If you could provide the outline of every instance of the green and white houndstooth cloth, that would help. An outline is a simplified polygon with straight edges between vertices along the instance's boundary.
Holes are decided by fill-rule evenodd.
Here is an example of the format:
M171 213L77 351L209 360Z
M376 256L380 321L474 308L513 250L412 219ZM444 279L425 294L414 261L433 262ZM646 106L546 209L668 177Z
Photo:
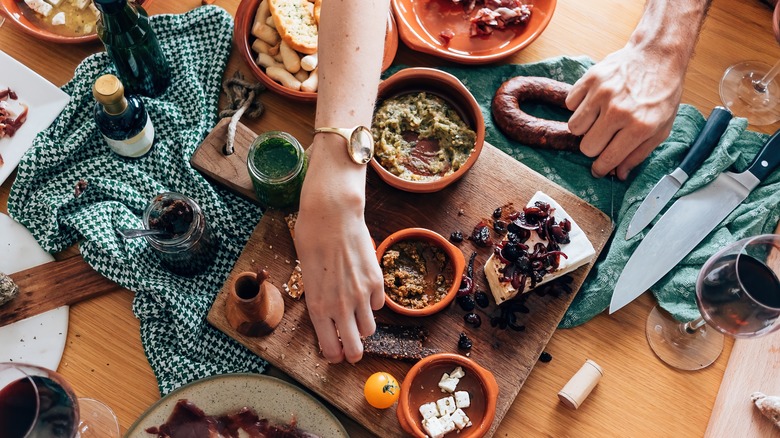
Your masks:
M523 145L504 136L493 122L490 105L495 92L504 81L515 76L542 76L573 84L595 63L589 58L564 56L527 64L478 67L447 67L441 68L459 78L470 90L480 105L486 124L486 141L608 214L612 215L616 228L614 237L608 244L561 322L561 327L572 327L586 322L608 307L617 280L628 259L638 245L644 233L628 241L624 239L628 223L641 202L659 179L679 165L706 120L701 113L690 105L681 105L669 138L624 182L608 178L594 179L590 172L591 159L579 153L542 150ZM660 305L680 320L692 320L698 316L694 290L697 273L708 257L727 244L748 236L773 232L780 216L780 171L775 171L693 251L673 270L656 284L652 289ZM732 167L740 171L745 170L768 136L748 131L746 119L733 119L715 150L698 171L694 173L674 198L690 193L711 181L722 171ZM548 106L529 103L523 108L532 114L548 119L567 120L569 112ZM685 231L681 230L680 235L669 238L685 238ZM522 200L531 194L516 194ZM400 68L396 66L388 75Z
M132 309L140 321L144 349L164 394L187 382L213 374L263 370L265 362L204 321L206 314L261 215L260 209L236 196L210 184L189 165L190 156L215 124L223 73L230 50L233 20L221 7L205 6L181 15L159 15L150 18L172 70L172 83L162 97L143 99L156 130L156 140L152 152L140 159L124 159L112 153L97 131L93 117L92 83L102 74L116 72L105 52L90 56L79 65L72 80L62 88L72 97L66 108L49 128L37 136L32 147L19 164L18 175L10 194L9 209L12 216L27 227L47 252L61 251L83 238L80 249L85 260L100 273L136 293ZM141 215L148 201L162 191L177 191L192 197L202 208L221 244L215 263L204 273L192 278L180 277L160 268L151 247L142 239L121 240L116 233L116 228L142 228ZM86 192L74 197L74 186L80 179L88 182Z

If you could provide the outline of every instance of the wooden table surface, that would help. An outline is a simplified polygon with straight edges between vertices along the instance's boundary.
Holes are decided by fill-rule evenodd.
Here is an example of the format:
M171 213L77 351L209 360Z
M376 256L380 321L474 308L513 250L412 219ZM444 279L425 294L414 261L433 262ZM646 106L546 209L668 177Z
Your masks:
M644 321L655 300L647 293L614 315L603 314L578 328L557 331L546 349L554 359L536 366L497 432L496 437L532 436L567 437L613 436L682 437L703 436L733 343L727 339L726 349L714 365L700 372L682 372L669 368L656 359L645 340ZM142 350L138 322L131 312L132 292L118 288L115 292L72 306L67 344L59 370L81 396L101 399L116 411L123 433L145 409L159 398L156 381ZM780 48L771 33L771 10L756 0L714 0L687 74L682 102L692 104L705 113L719 103L718 84L723 71L734 62L753 59L772 64L780 57ZM642 13L644 0L559 0L552 22L538 40L505 62L525 63L560 55L587 55L598 60L623 46ZM32 38L7 23L0 29L0 48L59 87L71 79L75 67L85 56L103 49L99 42L74 46L49 44ZM307 138L313 120L314 106L295 103L269 93L262 96L267 109L261 123ZM557 393L588 357L600 364L606 375L579 410L571 411L558 402ZM148 8L149 14L183 12L199 5L199 0L155 1ZM433 66L444 64L438 59L413 52L401 44L395 61L410 65ZM13 176L0 187L0 211L6 212ZM236 53L232 54L226 75L237 69L249 74ZM234 14L240 0L217 0L215 4ZM362 428L340 415L353 436L367 435ZM750 128L770 134L780 125ZM248 121L250 129L259 123Z

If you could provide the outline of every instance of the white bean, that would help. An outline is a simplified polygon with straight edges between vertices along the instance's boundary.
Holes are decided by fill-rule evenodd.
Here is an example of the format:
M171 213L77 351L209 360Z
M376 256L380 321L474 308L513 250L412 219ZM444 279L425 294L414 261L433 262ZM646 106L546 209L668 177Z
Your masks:
M313 71L317 67L318 63L318 56L315 52L315 54L307 55L301 58L301 68L307 71Z

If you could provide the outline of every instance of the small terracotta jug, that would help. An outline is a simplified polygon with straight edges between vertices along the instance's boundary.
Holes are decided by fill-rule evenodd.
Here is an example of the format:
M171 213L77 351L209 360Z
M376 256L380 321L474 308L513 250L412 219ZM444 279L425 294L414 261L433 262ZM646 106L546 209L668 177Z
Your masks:
M269 274L265 269L257 273L249 272L243 272L234 277L226 303L226 314L229 325L243 335L253 337L266 335L272 332L281 321L284 313L284 300L279 290L274 285L267 281Z

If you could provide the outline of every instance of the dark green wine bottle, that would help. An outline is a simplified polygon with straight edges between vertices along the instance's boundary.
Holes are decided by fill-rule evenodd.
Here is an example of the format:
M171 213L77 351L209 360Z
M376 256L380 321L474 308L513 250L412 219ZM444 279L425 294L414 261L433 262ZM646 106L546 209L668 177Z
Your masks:
M171 74L169 64L149 23L148 15L142 7L126 0L94 0L95 5L101 13L97 23L97 32L116 68L118 75L128 94L139 94L154 97L163 93L171 81Z

